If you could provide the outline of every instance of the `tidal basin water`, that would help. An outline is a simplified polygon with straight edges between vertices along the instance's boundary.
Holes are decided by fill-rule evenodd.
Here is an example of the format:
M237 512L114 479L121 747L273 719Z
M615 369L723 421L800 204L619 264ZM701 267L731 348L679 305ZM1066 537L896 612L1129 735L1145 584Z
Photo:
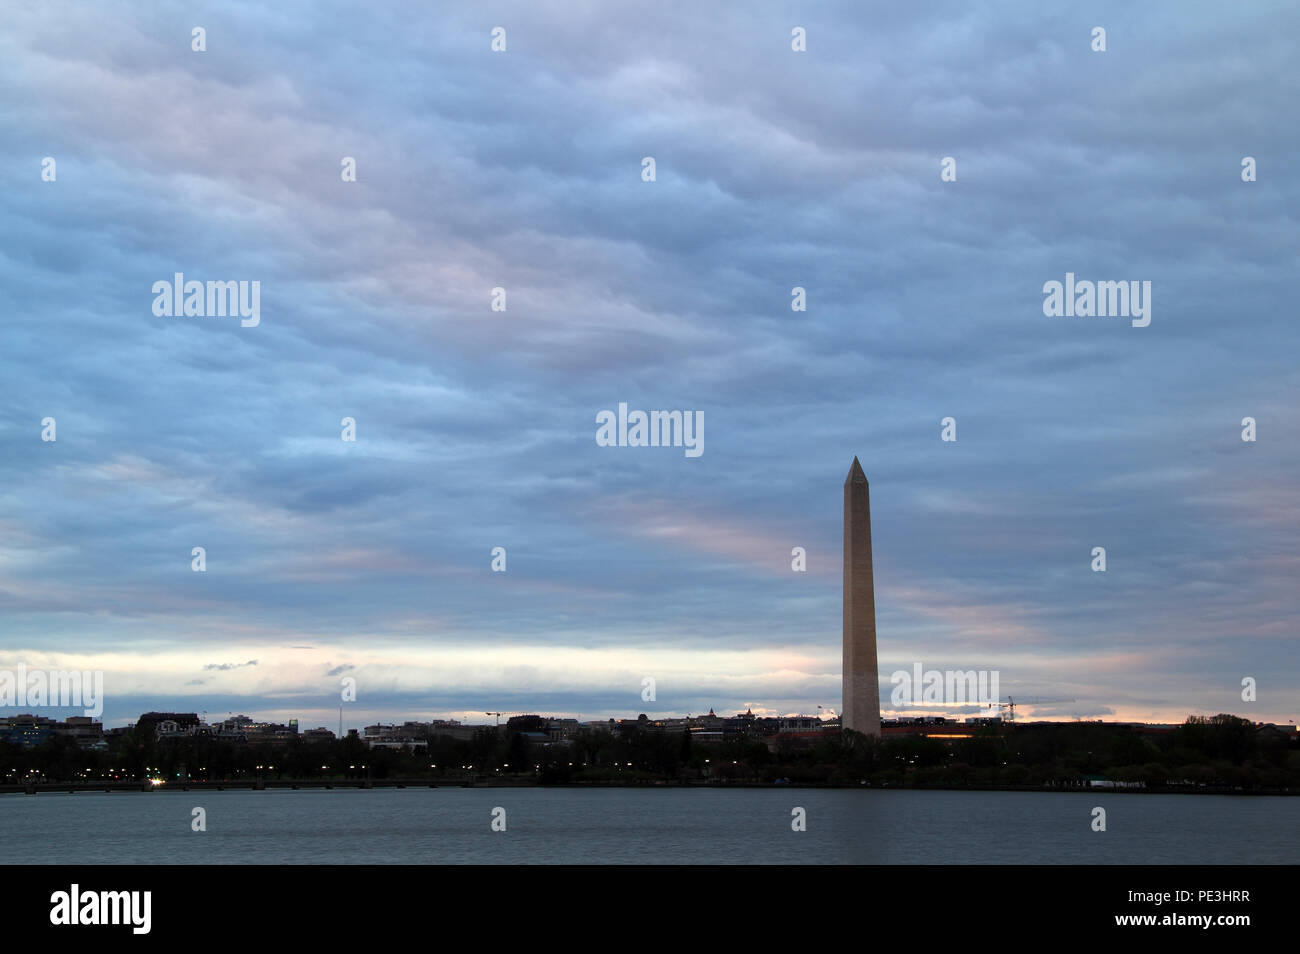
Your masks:
M1294 864L1300 861L1300 798L1072 793L796 789L478 788L357 789L183 792L179 791L0 795L0 855L11 863L170 864L455 864L459 863L788 864L882 863L1179 864ZM206 809L206 832L191 831L192 808ZM506 832L491 831L493 808L505 808ZM1091 830L1095 806L1106 809L1106 832ZM792 809L806 812L806 831L792 831Z

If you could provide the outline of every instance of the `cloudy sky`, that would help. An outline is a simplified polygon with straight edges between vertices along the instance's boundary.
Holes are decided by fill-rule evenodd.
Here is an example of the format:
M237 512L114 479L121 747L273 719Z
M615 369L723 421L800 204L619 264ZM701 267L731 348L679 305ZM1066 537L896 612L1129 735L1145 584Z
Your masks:
M683 3L75 4L14 0L0 14L0 667L104 669L109 725L161 708L337 724L341 677L358 682L345 722L535 711L588 718L746 709L775 714L840 707L841 485L855 454L870 478L882 696L899 667L998 669L1004 696L1076 701L1038 706L1038 716L1170 720L1223 711L1284 723L1300 709L1297 254L1297 6L1253 3L1226 13L1177 2L1046 11L1040 3ZM597 446L595 415L618 406L703 411L705 451ZM1151 320L1045 317L1043 284L1078 278L1152 282ZM154 315L154 282L187 279L261 282L260 321ZM1242 678L1258 679L1258 702L1241 701ZM806 548L807 572L791 570L791 548ZM956 182L940 181L942 157L956 159ZM1107 572L1091 571L1095 546L1106 547ZM1257 160L1257 182L1242 182L1244 156ZM1093 52L1092 27L1106 27L1106 52ZM957 441L940 440L942 418L955 418ZM492 548L506 548L506 572L492 572ZM807 52L791 50L793 28L806 28ZM806 288L807 311L791 310L793 287ZM1242 418L1257 420L1257 441L1242 441Z

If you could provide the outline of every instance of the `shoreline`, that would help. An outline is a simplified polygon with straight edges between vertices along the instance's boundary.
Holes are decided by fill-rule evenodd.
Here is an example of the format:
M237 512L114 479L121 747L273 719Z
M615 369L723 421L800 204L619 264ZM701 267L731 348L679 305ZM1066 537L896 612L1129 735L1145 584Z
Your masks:
M603 781L544 783L531 779L477 777L472 779L382 779L360 780L282 779L266 780L194 781L156 785L140 780L85 783L0 784L0 794L59 794L137 792L203 792L233 790L313 790L398 788L490 788L607 789L630 788L751 789L844 789L880 791L945 791L1070 793L1144 795L1205 795L1293 797L1300 796L1300 790L1282 789L1245 790L1219 787L1169 787L1147 788L1017 785L874 785L833 782L750 782L691 780Z

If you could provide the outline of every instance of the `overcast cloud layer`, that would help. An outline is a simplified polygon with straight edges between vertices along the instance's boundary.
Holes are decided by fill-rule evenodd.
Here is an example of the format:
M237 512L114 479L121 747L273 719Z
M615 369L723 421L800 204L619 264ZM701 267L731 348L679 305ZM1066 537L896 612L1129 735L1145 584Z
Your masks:
M743 710L780 713L840 707L841 485L855 454L870 478L882 687L897 667L1000 669L1003 694L1078 701L1038 707L1038 715L1169 720L1222 711L1282 722L1297 712L1299 344L1295 306L1300 8L1289 2L1218 5L1113 3L1051 12L1038 3L598 4L12 4L0 6L0 376L0 666L104 668L109 724L158 708L335 722L340 678L358 679L348 723L501 710L596 716ZM1044 317L1042 284L1066 275L1152 282L1152 321ZM178 272L192 279L261 281L261 323L154 316L152 285ZM595 414L618 406L704 411L705 450L597 447ZM940 182L941 157L956 157L958 181ZM1245 676L1259 680L1259 702L1240 701ZM1092 547L1107 548L1107 573L1090 571ZM807 53L791 52L792 27L807 28ZM1258 182L1241 181L1242 156L1257 159ZM507 52L490 51L492 27L507 29ZM792 287L807 288L807 312L791 311ZM1089 48L1095 25L1108 29L1106 53ZM356 157L357 182L340 180L343 156ZM57 419L57 442L40 441L42 418ZM495 286L507 289L508 311L488 309ZM192 547L206 548L207 572L191 572ZM207 52L191 51L192 27L207 29ZM807 548L807 573L790 570L795 546ZM939 440L945 416L957 419L957 442ZM507 548L508 572L489 569L496 546ZM1244 416L1257 419L1258 441L1240 440ZM356 419L356 443L340 440L341 418ZM641 701L642 677L657 679L657 701ZM57 159L57 182L40 180L45 156ZM657 182L641 181L644 156L656 158Z

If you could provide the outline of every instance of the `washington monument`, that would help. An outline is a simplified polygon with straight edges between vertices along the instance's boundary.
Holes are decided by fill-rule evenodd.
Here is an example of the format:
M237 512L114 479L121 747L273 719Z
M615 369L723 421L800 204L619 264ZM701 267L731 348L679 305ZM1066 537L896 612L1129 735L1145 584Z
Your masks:
M842 728L878 737L881 733L868 481L856 456L844 484L843 638L842 689Z

